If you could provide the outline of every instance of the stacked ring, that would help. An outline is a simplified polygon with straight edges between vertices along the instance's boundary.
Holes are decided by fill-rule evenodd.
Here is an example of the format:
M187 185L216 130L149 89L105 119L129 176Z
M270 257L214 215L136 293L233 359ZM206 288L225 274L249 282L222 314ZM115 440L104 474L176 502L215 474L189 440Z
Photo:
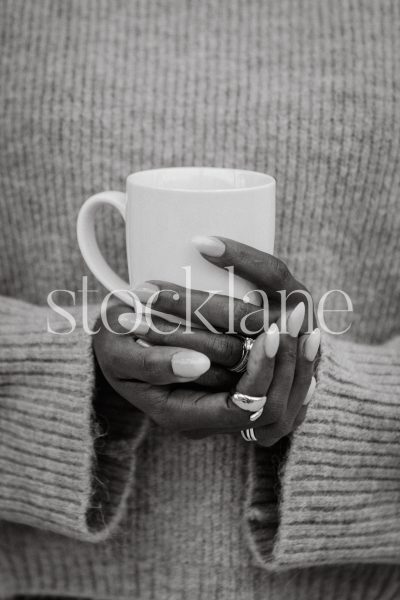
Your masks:
M244 440L248 442L257 442L257 440L253 428L249 428L241 431L241 434Z

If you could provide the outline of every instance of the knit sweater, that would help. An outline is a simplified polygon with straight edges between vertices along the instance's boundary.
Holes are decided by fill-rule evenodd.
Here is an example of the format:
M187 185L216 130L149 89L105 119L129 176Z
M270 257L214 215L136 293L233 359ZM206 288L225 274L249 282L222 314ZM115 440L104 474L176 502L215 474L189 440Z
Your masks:
M177 600L355 600L400 598L400 219L399 200L400 178L400 3L396 0L122 0L116 3L99 0L1 0L0 288L0 597L35 595L104 599ZM51 290L60 288L59 298L81 324L81 277L88 274L77 247L75 224L80 205L90 194L106 189L123 189L126 175L139 169L179 165L202 165L245 168L270 173L277 178L276 252L318 300L328 289L345 289L354 303L352 326L345 336L324 336L315 393L305 421L289 441L267 450L244 442L239 435L216 436L193 442L158 427L110 391L95 368L91 337L79 327L70 335L47 333L47 319L54 329L60 326L46 299ZM123 226L118 216L106 210L98 225L99 242L112 266L123 276L126 268ZM95 318L103 291L90 275L91 318Z

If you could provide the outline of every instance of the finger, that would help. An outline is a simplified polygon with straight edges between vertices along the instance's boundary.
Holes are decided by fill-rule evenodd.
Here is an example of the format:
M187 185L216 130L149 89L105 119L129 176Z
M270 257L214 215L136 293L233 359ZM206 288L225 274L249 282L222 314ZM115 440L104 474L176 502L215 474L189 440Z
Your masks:
M265 427L255 430L256 441L261 445L269 447L274 445L284 437L295 431L296 428L300 426L305 419L307 412L308 404L312 397L316 386L316 381L314 377L312 377L310 385L306 394L306 397L301 406L293 423L283 422Z
M203 439L207 437L218 435L232 435L232 433L240 433L231 429L218 429L214 430L206 429L202 429L200 430L182 431L181 433L183 437L192 440L199 440Z
M109 356L112 361L112 368L103 369L103 371L112 373L114 378L122 380L126 379L130 381L135 380L158 384L180 383L190 380L196 380L210 369L210 359L203 354L191 349L185 350L178 347L167 347L148 345L145 340L136 340L118 320L122 314L126 314L127 309L126 305L116 305L107 310L106 321L107 329L115 334L110 336L103 327L100 332L106 345L104 354ZM214 374L214 382L217 374Z
M267 331L256 339L250 352L245 372L239 381L236 388L236 392L245 396L251 396L255 398L260 398L264 397L264 401L256 400L250 403L244 399L233 397L233 401L242 409L254 412L260 410L265 405L265 397L272 380L274 369L275 356L278 350L279 344L279 329L275 323Z
M284 289L290 292L303 287L292 275L284 262L270 254L261 251L255 248L227 238L219 237L208 237L198 236L192 241L205 259L222 268L234 266L235 274L253 282L268 294L272 294L280 290Z
M249 426L249 413L239 408L232 402L230 393L225 392L209 393L202 389L191 388L185 385L172 388L164 385L159 386L135 381L118 380L114 386L117 392L149 416L160 426L175 431L200 431L205 432L209 435L219 432L237 432Z
M112 372L114 377L121 380L137 380L162 385L195 380L210 369L210 361L208 357L201 353L191 350L185 350L175 347L164 347L156 346L144 347L140 345L131 337L120 338L116 336L110 356L112 356L113 364Z
M151 368L143 370L143 361L150 365L153 359L158 360L154 355L147 356L137 354L142 350L152 346L143 338L138 338L135 342L135 337L129 335L128 330L118 322L123 314L129 319L135 319L134 313L126 313L127 307L123 305L116 305L108 312L108 324L112 331L126 335L105 336L106 342L114 344L107 354L114 357L112 373L117 377L121 379L144 381L152 382L151 378L155 371ZM171 383L182 383L188 381L192 381L199 385L212 388L216 391L223 390L231 390L237 383L237 375L218 365L214 364L210 366L209 370L197 377L190 372L190 377L182 377L171 373L168 367L168 357L164 359L164 371L158 372L154 375L158 378L153 380L154 384ZM174 346L174 351L183 349ZM236 344L242 344L235 338ZM162 352L162 346L158 350ZM229 338L234 336L224 336ZM226 351L229 353L230 348Z
M197 379L190 382L190 386L200 386L208 388L214 391L224 391L229 392L236 387L237 382L240 375L230 371L225 368L211 363L210 369Z
M309 371L306 378L305 374L301 378L301 382L297 382L297 389L291 393L288 403L288 408L286 414L277 422L267 426L258 428L256 422L254 425L257 442L261 445L270 447L282 438L292 433L295 428L295 423L301 412L304 419L306 412L306 408L304 402L313 380L312 376Z
M230 394L226 392L209 393L202 389L192 389L185 387L177 387L173 388L162 388L168 390L168 395L165 399L162 414L159 406L155 416L153 407L147 404L146 412L157 422L162 426L173 430L182 431L205 430L212 432L225 431L239 431L249 424L249 414L239 408L231 401Z
M138 315L132 312L128 312L119 315L119 322L126 329L133 332L134 336L144 340L153 345L163 346L165 345L195 350L208 356L211 362L230 368L239 362L242 354L243 342L239 337L220 333L212 333L203 329L195 328L189 328L169 322L158 317Z
M317 327L311 334L302 336L299 341L298 352L298 358L291 391L288 402L287 411L285 418L285 424L292 432L294 423L305 402L308 403L307 397L309 393L313 393L311 389L314 369L314 361L318 352L320 344L320 331Z
M212 370L208 357L195 351L178 348L151 346L147 348L138 345L131 336L110 336L105 336L106 343L111 343L109 353L105 347L105 354L113 357L113 369L103 369L104 375L117 393L147 414L160 425L175 430L212 429L232 430L237 431L247 425L249 416L232 403L229 392L208 393L197 384L205 382L206 374L210 377L208 383L213 385L214 390L221 386L221 373L208 374L207 369ZM184 385L171 388L168 383L179 383ZM213 369L226 373L224 368L217 366ZM237 374L229 373L236 383ZM223 387L232 389L231 385L226 382ZM186 387L189 381L194 389ZM108 378L108 373L112 373L112 378Z
M257 441L262 445L270 446L283 437L291 433L305 417L306 407L313 393L316 383L313 377L314 361L319 349L320 339L320 332L317 328L310 335L302 336L299 341L298 346L298 356L291 390L289 395L286 412L276 423L265 427L257 428L258 423L255 423Z
M310 386L307 393L306 397L296 417L293 425L292 430L293 431L300 426L305 419L307 413L308 407L313 398L317 383L315 377L312 377Z
M143 303L158 311L174 315L208 330L213 333L221 331L232 333L248 335L257 335L268 328L270 322L277 320L280 310L274 306L267 306L263 307L249 302L215 293L196 290L189 290L183 287L169 282L153 281L146 284L150 289L138 289L134 292Z
M288 333L280 333L280 342L278 351L275 359L274 374L273 379L267 394L267 401L263 413L257 421L257 427L259 427L279 422L286 413L288 401L293 381L296 366L297 356L298 335L304 320L305 312L305 307L304 303L300 303L296 307L289 315L286 324L286 330ZM282 326L279 319L278 324Z

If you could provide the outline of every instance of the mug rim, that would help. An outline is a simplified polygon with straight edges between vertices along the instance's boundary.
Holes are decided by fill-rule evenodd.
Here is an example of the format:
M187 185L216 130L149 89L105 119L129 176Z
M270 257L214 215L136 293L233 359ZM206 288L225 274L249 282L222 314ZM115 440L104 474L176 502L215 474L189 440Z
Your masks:
M265 189L276 184L276 180L272 176L262 172L252 170L223 167L179 166L181 167L164 167L152 169L147 169L134 172L128 175L127 182L132 184L136 187L151 189L156 189L161 191L193 193L225 193L229 192L234 193L239 193L261 189ZM176 186L158 185L151 183L150 178L162 173L174 171L184 172L189 170L196 171L225 172L229 171L248 176L253 176L261 182L241 187L203 188L188 188ZM139 181L149 175L149 182Z

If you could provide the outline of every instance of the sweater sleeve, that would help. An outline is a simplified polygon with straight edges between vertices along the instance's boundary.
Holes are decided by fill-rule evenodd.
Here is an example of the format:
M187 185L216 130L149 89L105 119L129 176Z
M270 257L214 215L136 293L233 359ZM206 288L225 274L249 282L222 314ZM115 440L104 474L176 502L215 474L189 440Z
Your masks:
M67 309L77 324L73 332L66 334L71 328L65 318L58 318L54 311L1 296L0 306L0 519L25 524L87 541L99 541L106 538L117 525L124 510L135 470L135 450L145 434L147 423L143 415L113 393L96 368L92 348L92 338L82 327L81 308L71 307ZM93 325L96 308L92 306L90 324ZM58 333L47 332L48 321L52 330Z
M250 490L247 503L246 522L252 548L259 563L274 570L305 567L324 564L377 563L400 563L400 336L380 346L362 345L323 337L320 362L317 373L317 386L304 423L294 434L286 451L281 454L253 448L250 460ZM267 482L275 481L274 494L267 490Z

